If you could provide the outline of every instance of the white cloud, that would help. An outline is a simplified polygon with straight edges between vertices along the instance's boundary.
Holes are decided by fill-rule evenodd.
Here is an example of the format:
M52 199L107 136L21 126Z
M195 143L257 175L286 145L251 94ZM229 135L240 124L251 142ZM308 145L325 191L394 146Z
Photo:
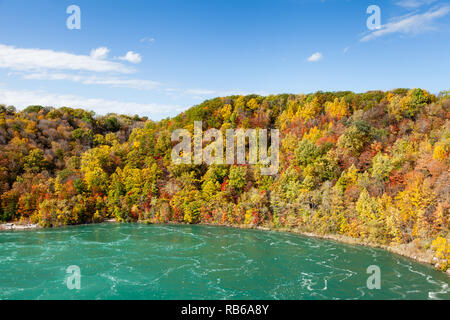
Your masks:
M92 50L90 56L94 59L99 59L101 60L106 59L110 51L107 47L100 47L96 49L94 49Z
M149 37L145 37L141 39L140 42L143 43L150 43L150 44L155 42L157 40L154 38Z
M18 48L11 46L0 44L0 68L24 71L29 70L74 70L78 71L107 72L132 73L135 70L127 67L120 63L95 59L93 57L85 55L78 55L70 53L58 51L39 49L30 49Z
M317 62L323 59L323 57L322 53L318 52L317 52L313 54L306 60L309 62Z
M369 41L382 36L395 33L412 34L416 34L435 30L433 23L436 19L446 16L450 11L450 6L443 6L443 7L431 9L425 13L419 14L412 14L394 19L393 21L381 26L381 29L373 32L363 37L360 41Z
M412 9L420 7L424 5L428 5L433 3L437 1L435 0L401 0L403 1L398 1L396 4L399 6L410 9Z
M89 76L72 74L60 73L51 73L43 72L41 73L33 73L22 75L22 78L26 80L63 80L81 83L87 85L104 85L114 87L130 88L134 89L143 90L152 90L161 85L157 82L148 80L138 79L122 79L115 77L109 77Z
M141 62L142 60L141 55L138 53L132 52L134 51L129 51L125 56L121 57L118 58L121 60L128 61L128 62L136 64Z
M7 69L8 76L17 76L25 80L70 81L87 85L102 85L112 87L128 88L142 90L155 90L178 99L183 99L187 97L195 99L202 99L239 94L250 94L239 90L224 91L196 88L170 88L163 84L155 81L125 77L124 74L135 73L136 69L128 67L121 63L105 60L110 52L109 48L103 47L93 49L89 55L80 55L64 52L51 50L18 48L0 43L0 68ZM160 112L170 115L171 110L180 111L172 106L168 106L168 111L164 112L161 105L151 104L141 104L135 105L128 103L98 99L85 99L81 97L71 95L51 94L39 91L0 91L0 102L14 105L19 107L34 104L60 106L64 105L78 107L91 108L98 112L128 112L120 109L118 105L127 106L133 106L130 110L137 109L132 112L148 112L147 108L155 107L154 112ZM139 63L142 59L140 54L129 51L124 57L118 58L133 63ZM266 93L256 93L262 95Z
M87 98L75 95L54 94L42 91L32 91L20 90L16 91L6 90L0 90L0 103L14 106L21 109L30 105L36 105L60 107L64 106L76 108L81 108L94 111L98 114L116 113L121 114L130 114L149 115L153 119L158 120L183 110L182 106L151 103L144 104L140 103L112 100L107 100L99 98Z

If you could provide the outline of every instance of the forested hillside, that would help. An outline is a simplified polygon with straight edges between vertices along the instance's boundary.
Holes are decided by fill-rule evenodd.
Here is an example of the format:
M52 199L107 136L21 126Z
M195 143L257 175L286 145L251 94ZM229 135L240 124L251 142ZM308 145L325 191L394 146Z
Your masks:
M92 112L77 109L31 106L20 112L11 107L0 106L0 190L1 198L0 221L31 221L46 227L103 221L112 217L122 221L143 221L151 223L177 222L282 227L318 234L334 234L363 239L378 244L410 244L422 250L434 250L439 268L446 269L449 263L449 205L450 93L445 91L436 96L421 89L399 89L388 92L374 91L361 94L349 92L320 92L305 95L233 96L209 100L173 118L155 122L145 118L120 115L95 116ZM261 176L258 166L242 165L177 165L171 162L171 150L176 143L170 140L174 129L183 128L193 131L194 121L203 121L203 129L216 128L222 131L231 128L276 128L280 130L280 170L276 176Z

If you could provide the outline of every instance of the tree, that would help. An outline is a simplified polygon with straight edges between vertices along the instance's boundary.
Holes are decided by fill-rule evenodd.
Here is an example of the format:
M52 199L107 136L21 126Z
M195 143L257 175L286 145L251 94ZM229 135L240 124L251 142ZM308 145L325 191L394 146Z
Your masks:
M380 180L381 181L385 180L389 177L390 173L394 168L394 167L390 158L388 155L385 155L380 152L372 159L372 177L374 177Z
M338 99L340 98L335 98L333 102L327 102L325 105L325 112L332 116L333 117L339 119L346 116L348 113L348 105L345 100L344 98Z
M359 120L361 121L356 121L348 128L345 131L338 141L338 146L345 149L349 150L352 154L356 156L360 155L364 148L372 141L373 137L372 128L367 122Z
M47 165L47 161L44 157L43 151L39 149L32 149L29 153L25 158L24 163L24 170L29 171L33 173L38 173L45 169Z
M247 183L247 172L245 168L246 167L238 166L232 166L230 170L229 179L230 186L237 192L241 192L246 185Z

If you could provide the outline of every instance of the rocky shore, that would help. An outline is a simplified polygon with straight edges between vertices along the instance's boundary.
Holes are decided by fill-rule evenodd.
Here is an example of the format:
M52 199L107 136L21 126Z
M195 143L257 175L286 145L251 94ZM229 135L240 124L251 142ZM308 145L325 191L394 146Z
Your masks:
M41 227L37 224L23 224L11 223L8 223L4 224L0 224L0 230L23 230L36 229Z

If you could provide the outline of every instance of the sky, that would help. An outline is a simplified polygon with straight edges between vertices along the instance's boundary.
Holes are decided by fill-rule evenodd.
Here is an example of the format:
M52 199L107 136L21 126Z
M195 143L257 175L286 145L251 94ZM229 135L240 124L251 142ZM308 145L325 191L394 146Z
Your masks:
M450 89L450 1L432 0L145 0L0 0L0 104L13 105L20 109L30 105L82 107L100 114L115 113L146 116L156 120L175 115L209 98L238 94L272 94L348 90L356 92L421 87L434 93ZM66 9L73 4L80 9L80 18L73 20L74 11ZM380 14L379 25L375 15L378 11L367 9L376 4ZM79 29L67 28L72 25L79 21Z

